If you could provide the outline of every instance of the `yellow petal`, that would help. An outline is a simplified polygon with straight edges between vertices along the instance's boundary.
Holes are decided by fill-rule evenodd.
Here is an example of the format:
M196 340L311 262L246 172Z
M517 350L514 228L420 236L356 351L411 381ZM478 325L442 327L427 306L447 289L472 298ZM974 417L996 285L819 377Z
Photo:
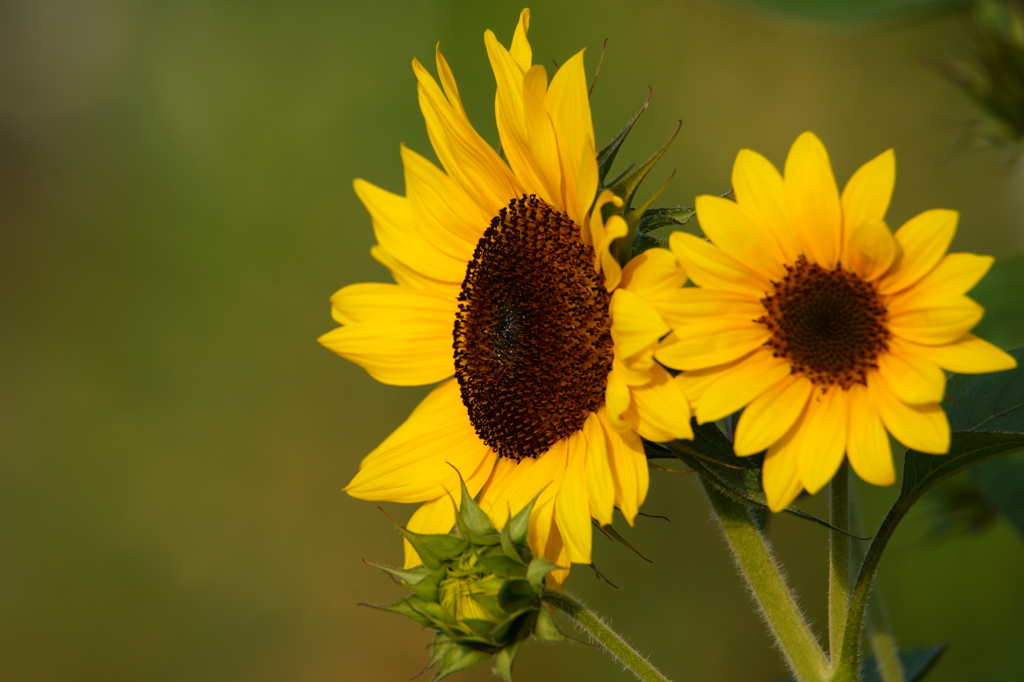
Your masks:
M405 174L406 192L411 211L416 217L416 222L425 239L434 243L436 247L448 255L465 263L473 257L474 249L493 217L484 213L480 206L466 195L461 187L432 163L403 144L401 152Z
M757 397L791 374L791 366L786 360L773 357L772 350L765 348L759 348L749 355L744 363L726 372L721 372L718 378L703 391L699 402L695 409L698 423L705 423L715 421L740 410Z
M349 324L322 335L318 341L326 347L361 366L379 381L393 385L422 385L436 382L451 376L454 371L454 363L451 357L451 331L458 302L439 293L387 284L363 283L343 288L332 297L333 317Z
M396 259L385 249L378 244L370 248L371 257L389 270L397 284L414 289L425 289L443 293L454 299L458 296L461 287L459 283L441 281L428 277L405 265Z
M414 513L406 525L407 529L413 532L424 534L447 534L455 524L456 510L456 505L452 497L445 496L423 504ZM418 554L408 540L403 539L405 560L404 567L411 568L420 565L422 562Z
M915 285L893 296L886 304L891 317L907 311L933 307L941 307L945 299L965 294L986 274L994 261L993 257L964 253L954 253L945 255L935 268Z
M784 436L802 414L813 389L812 383L803 376L790 375L782 379L751 401L743 411L736 428L734 448L737 455L744 456L755 454L772 446Z
M1015 359L1003 350L971 334L967 334L951 343L940 345L922 345L903 340L909 351L931 361L948 371L960 373L981 373L1003 371L1017 366Z
M785 276L785 270L782 266L782 253L775 241L744 213L735 202L717 196L703 195L696 198L696 211L702 230L713 243L747 268L764 278L771 280L780 279Z
M564 569L555 570L545 576L545 586L550 589L559 590L570 572L570 562L564 542L563 543L556 519L551 524L550 532L542 556L556 566L565 567Z
M547 75L543 65L535 65L527 71L523 80L523 94L527 139L530 154L534 161L538 173L546 191L560 202L563 195L563 180L556 133L550 116L544 107L544 101L547 89Z
M767 451L762 470L762 484L770 510L777 513L788 507L803 489L798 470L799 454L792 446L792 438L799 431L800 421L798 421L782 439Z
M362 461L359 471L345 489L351 495L360 499L402 502L425 502L459 490L459 471L466 481L482 467L489 469L496 455L477 436L462 402L459 387L455 380L449 380L436 388L426 397L403 424Z
M950 428L945 414L939 404L909 405L898 399L885 380L885 376L875 372L868 376L869 397L887 429L895 438L908 447L922 452L934 454L944 454L948 451L950 443Z
M649 472L640 437L631 431L623 435L606 427L609 460L610 460L615 481L615 504L619 508L628 524L632 526L636 515L647 494L649 479Z
M922 213L912 218L896 231L895 237L900 246L901 256L888 275L879 281L879 291L883 294L889 295L897 293L918 282L936 266L945 254L955 233L958 219L958 212L942 209L933 209Z
M937 364L914 351L914 347L898 338L894 338L889 341L890 350L877 358L879 372L885 375L886 380L898 399L909 404L916 405L941 402L945 392L946 376Z
M493 216L513 198L523 194L522 187L494 150L479 136L461 110L450 103L433 78L418 61L414 59L413 66L417 79L420 106L435 153L450 177L460 184L467 195L477 200L485 212Z
M567 438L567 461L566 470L557 494L555 512L560 534L567 550L569 560L574 563L590 564L591 558L592 528L587 483L588 441L580 430Z
M794 446L799 452L799 465L800 477L804 487L813 495L832 479L842 462L846 444L848 410L847 393L837 386L832 386L825 391L815 390L809 400L800 430L794 440Z
M889 206L895 182L895 153L890 149L879 155L859 168L850 179L843 190L841 198L845 231L848 239L860 226L869 221L883 220Z
M748 269L716 246L694 235L682 232L673 232L669 238L670 248L685 268L688 275L698 286L705 288L746 294L758 299L763 298L772 287L768 280Z
M661 337L671 331L652 305L631 291L619 288L612 293L609 309L612 319L611 330L615 345L616 356L627 359L656 345Z
M794 262L800 254L796 239L786 213L785 189L782 177L774 166L763 156L751 150L743 149L738 154L732 171L732 184L738 205L753 221L774 238L784 262Z
M667 323L666 314L672 315L678 310L686 310L686 305L678 300L676 295L683 291L682 286L687 280L685 269L679 265L675 256L670 251L660 248L651 248L632 258L623 269L620 287L628 290L649 302ZM689 291L704 291L691 286Z
M648 385L631 387L632 401L631 408L635 410L636 430L640 436L654 442L665 442L679 438L692 439L693 435L690 419L690 406L682 389L665 369L658 365L654 365L651 370L652 380Z
M888 271L898 254L898 244L886 225L881 219L869 219L854 229L848 239L848 243L843 255L843 266L857 274L863 279L872 283Z
M673 378L683 391L689 401L691 408L695 410L705 390L718 379L721 373L730 371L746 361L750 354L747 354L731 362L699 370L690 370L681 372Z
M666 323L673 328L679 328L689 323L696 322L710 316L717 316L755 320L766 314L764 306L756 299L746 294L693 287L685 287L667 291L652 302Z
M466 261L444 252L423 231L421 222L413 211L407 198L388 192L358 178L354 183L355 191L371 215L375 235L379 243L395 258L408 267L430 278L453 283L460 282L465 275Z
M528 40L528 34L530 23L530 10L527 8L522 10L514 35L510 52L515 60L524 71L529 69L532 63L532 50Z
M876 410L871 401L868 388L857 383L850 388L848 397L849 419L849 428L847 434L847 455L854 470L862 479L875 485L890 485L896 481L889 437Z
M587 488L590 514L602 525L612 524L615 499L615 488L614 479L609 458L607 441L602 423L605 419L604 406L587 418L582 431L587 443Z
M587 208L592 202L597 190L596 156L593 129L587 84L583 61L583 50L565 62L552 78L545 100L545 109L549 112L557 134L564 181L564 208L575 223L583 224ZM595 169L593 173L583 168L581 164L593 164Z
M632 395L625 379L621 373L613 369L609 374L605 401L608 423L615 430L621 433L631 431L632 427L627 418L626 414L630 407Z
M814 133L806 132L799 136L791 148L785 163L784 179L787 213L803 252L812 261L828 269L834 268L839 258L842 242L842 219L839 194L826 150Z
M440 50L440 43L435 44L435 59L439 77L445 96L460 119L468 120L465 110L460 97L454 75L449 65Z
M584 242L592 245L595 253L595 270L604 275L606 291L612 292L620 285L622 269L616 258L610 251L611 244L628 233L628 226L623 218L618 215L611 216L605 224L602 218L602 207L608 203L618 206L622 206L622 201L608 190L604 190L597 198L589 222L589 229L583 231Z
M692 370L705 369L730 362L761 346L770 338L771 334L764 326L737 318L725 318L702 321L686 325L669 336L655 353L656 359L664 365L677 369Z
M980 321L984 311L982 307L968 297L960 295L947 297L934 307L904 312L891 317L888 326L891 333L905 340L925 345L938 345L951 343L962 337Z

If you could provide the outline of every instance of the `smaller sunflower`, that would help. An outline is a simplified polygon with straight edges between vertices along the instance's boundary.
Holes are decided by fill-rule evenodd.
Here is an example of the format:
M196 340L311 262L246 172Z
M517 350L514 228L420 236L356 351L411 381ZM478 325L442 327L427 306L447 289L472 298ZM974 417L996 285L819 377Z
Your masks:
M803 133L791 147L782 176L761 154L740 150L731 175L736 201L707 195L696 198L697 216L710 242L687 233L673 233L669 245L697 287L676 292L674 313L665 316L674 331L655 355L661 363L684 371L676 378L690 399L699 424L743 410L735 432L735 452L743 457L767 450L761 480L772 511L785 509L803 489L815 494L833 477L846 455L856 473L871 484L888 485L896 481L888 433L911 449L942 455L949 450L950 428L942 407L947 370L964 373L996 372L1016 366L1013 357L969 333L981 318L984 309L965 295L986 273L994 259L968 253L947 253L959 219L956 211L936 209L919 214L892 234L884 221L895 183L895 158L891 149L862 166L839 194L825 147L812 133Z

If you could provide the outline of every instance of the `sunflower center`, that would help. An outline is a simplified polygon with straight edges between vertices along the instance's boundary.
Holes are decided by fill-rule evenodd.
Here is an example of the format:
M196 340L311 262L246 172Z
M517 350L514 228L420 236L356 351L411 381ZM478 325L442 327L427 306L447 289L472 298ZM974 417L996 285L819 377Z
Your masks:
M808 262L802 255L795 264L786 266L787 274L781 282L773 282L774 293L762 299L766 314L757 320L768 327L773 335L766 344L774 349L774 356L789 359L793 373L804 373L813 383L827 386L838 384L845 391L855 383L865 384L868 370L876 367L877 356L888 349L887 340L891 337L886 324L886 309L873 285L841 267L829 270Z
M480 438L502 456L517 460L542 454L556 442L580 430L589 414L601 406L613 358L609 297L602 276L594 270L594 249L581 241L580 229L571 219L535 196L524 196L503 208L479 241L465 274L454 329L455 373L470 420Z

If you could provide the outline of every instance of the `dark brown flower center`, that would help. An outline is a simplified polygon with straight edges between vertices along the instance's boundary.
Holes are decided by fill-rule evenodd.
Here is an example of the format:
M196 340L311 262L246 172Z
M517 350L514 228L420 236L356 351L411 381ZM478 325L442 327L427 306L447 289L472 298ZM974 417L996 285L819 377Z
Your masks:
M766 314L757 320L773 332L767 345L774 349L774 356L786 358L792 365L793 373L805 373L812 382L826 387L837 384L846 391L855 383L866 384L868 369L877 368L877 357L888 349L887 342L890 336L886 323L886 309L874 285L841 267L829 270L809 262L801 255L795 264L786 266L787 274L781 282L773 282L774 293L762 299Z
M589 414L601 406L613 358L609 297L601 274L594 271L594 249L582 242L579 228L570 218L534 196L523 196L503 208L479 241L466 273L454 328L455 372L471 422L480 438L502 456L518 460L542 454L556 442L580 430Z

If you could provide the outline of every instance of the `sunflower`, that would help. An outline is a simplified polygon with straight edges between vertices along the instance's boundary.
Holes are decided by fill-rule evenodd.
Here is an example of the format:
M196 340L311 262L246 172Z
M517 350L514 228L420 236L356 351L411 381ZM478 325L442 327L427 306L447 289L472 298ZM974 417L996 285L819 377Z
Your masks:
M750 150L740 151L731 174L736 201L708 195L696 198L697 219L710 242L684 232L671 235L670 246L697 286L681 290L669 319L674 331L655 355L660 362L683 371L676 379L691 400L698 423L713 421L741 410L733 445L738 456L767 451L761 478L772 511L785 509L804 488L814 494L834 476L846 455L858 476L878 486L894 483L895 475L888 433L908 447L925 453L946 454L951 432L942 406L946 371L973 373L998 371L1016 366L1011 356L968 332L982 318L983 309L965 295L990 268L993 258L966 253L946 254L959 218L952 210L929 210L915 216L892 234L883 220L895 182L895 158L891 149L868 162L853 175L840 196L825 148L814 134L804 133L792 144L782 176L767 159Z
M669 250L651 251L622 268L609 251L610 242L627 234L621 216L602 220L602 206L622 203L607 190L598 195L598 171L582 51L564 63L549 81L544 66L534 65L527 36L530 14L523 10L509 50L488 30L484 41L497 83L496 120L505 160L480 137L467 118L452 72L438 49L436 59L440 84L414 59L421 108L432 145L444 171L403 145L406 193L401 197L357 179L354 189L370 213L378 243L370 253L391 271L396 284L364 283L344 287L332 297L332 315L341 326L319 338L323 345L366 369L376 380L397 386L439 383L398 429L366 457L346 491L359 499L422 503L407 525L419 533L444 533L453 527L460 474L496 527L536 498L527 535L532 551L561 566L591 562L591 518L608 525L617 506L631 525L648 489L648 471L640 437L661 442L692 435L689 405L681 388L652 357L659 340L670 331L661 313L686 277ZM420 563L414 549L406 542L406 566Z

